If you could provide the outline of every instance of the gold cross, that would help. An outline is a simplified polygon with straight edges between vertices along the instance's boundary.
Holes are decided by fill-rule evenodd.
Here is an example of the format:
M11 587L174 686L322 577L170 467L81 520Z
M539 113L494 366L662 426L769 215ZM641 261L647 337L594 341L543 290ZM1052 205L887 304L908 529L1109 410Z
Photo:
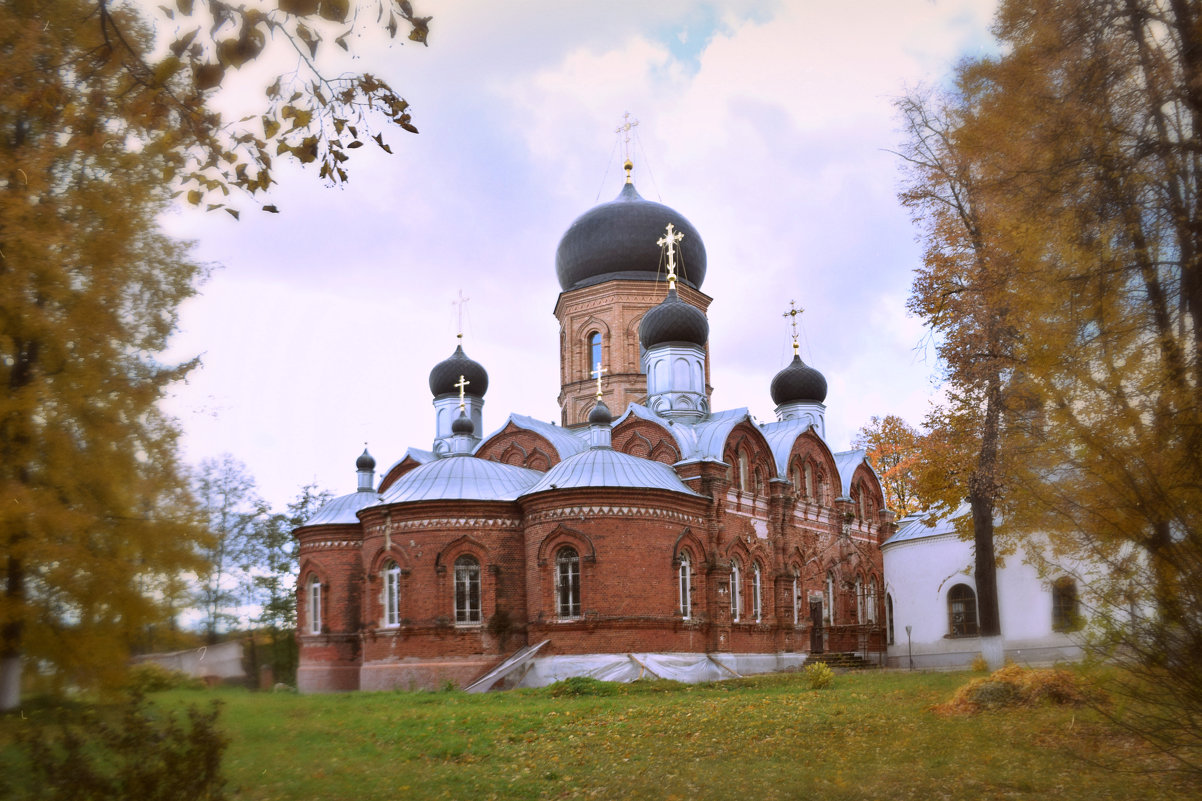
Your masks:
M597 389L596 398L601 401L602 395L602 374L608 371L606 370L608 369L602 368L600 360L596 364L595 369L590 374L596 378L597 384Z
M471 383L465 379L465 376L461 375L458 383L452 385L459 389L459 408L462 412L465 408L465 403L464 399L465 395L464 388Z
M666 235L657 240L657 244L662 248L667 248L667 265L668 277L670 288L674 286L676 278L675 245L681 241L684 236L682 232L675 231L673 223L668 223L666 227Z
M457 338L462 341L463 333L463 307L470 298L465 297L461 288L458 292L458 299L452 301L450 305L458 307L458 329Z
M798 355L799 349L797 323L797 317L804 312L804 309L796 308L795 301L790 301L791 310L782 314L783 317L791 317L793 347L795 355Z
M614 131L619 134L624 134L624 167L626 171L626 183L632 183L631 172L633 165L631 158L631 132L634 127L638 126L639 122L637 119L632 119L629 112L625 112L623 118L623 123Z

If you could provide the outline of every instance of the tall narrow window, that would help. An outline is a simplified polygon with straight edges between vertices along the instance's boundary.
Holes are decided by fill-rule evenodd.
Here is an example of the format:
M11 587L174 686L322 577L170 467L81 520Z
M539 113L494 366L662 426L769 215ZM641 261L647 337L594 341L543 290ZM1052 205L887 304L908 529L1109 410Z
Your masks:
M1080 627L1078 605L1078 595L1076 585L1072 578L1062 577L1054 582L1052 586L1052 625L1054 631L1071 631Z
M801 472L798 466L794 465L790 472L791 481L794 491L799 495L803 494L803 488Z
M752 611L755 622L760 622L762 618L762 572L759 563L753 563L752 571L753 587Z
M877 623L877 581L874 575L869 581L867 597L867 608L866 612L867 618L867 622L873 624Z
M598 332L593 332L589 337L589 362L587 366L587 371L591 377L594 371L599 363L603 363L602 356L602 335Z
M741 564L737 558L731 561L731 585L730 590L731 614L733 622L738 622L741 617Z
M859 495L860 517L862 522L867 522L868 517L867 496L865 488L861 483L859 490Z
M887 644L892 645L895 643L894 632L894 618L893 603L891 594L885 593L885 600L886 629L887 639Z
M687 620L691 618L691 558L688 551L682 551L680 555L680 562L678 570L679 598L679 607L682 618Z
M573 547L563 547L556 554L556 582L557 616L562 619L576 618L581 616L580 587L580 562L578 553Z
M792 577L792 611L793 625L798 626L800 619L800 603L801 605L799 573L795 567Z
M308 629L310 634L320 634L322 630L322 586L317 576L312 576L308 584Z
M391 561L386 564L383 575L384 579L383 585L384 591L384 627L398 627L400 623L399 609L400 605L400 569L397 563Z
M745 452L740 449L737 456L739 479L739 489L743 491L750 491L751 487L750 482L748 458Z
M472 624L481 622L480 577L480 566L478 561L470 555L464 555L455 560L454 567L455 589L455 624Z
M976 600L974 591L965 584L957 584L950 589L948 595L949 635L953 637L974 637L978 635Z
M857 624L863 624L865 621L865 591L863 578L857 575L855 583L856 611L856 620Z
M807 498L813 499L814 493L814 479L812 465L807 461L804 466L804 492Z
M835 610L834 577L833 572L829 571L826 575L826 593L827 595L825 607L825 616L828 622L833 625L835 624Z

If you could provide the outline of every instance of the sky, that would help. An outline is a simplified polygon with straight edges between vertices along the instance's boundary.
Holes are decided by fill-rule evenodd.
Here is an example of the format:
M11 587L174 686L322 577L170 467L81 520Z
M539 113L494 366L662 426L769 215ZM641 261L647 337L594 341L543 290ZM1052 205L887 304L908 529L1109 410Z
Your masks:
M269 215L244 202L241 220L180 208L163 217L168 233L196 241L194 255L213 268L199 295L185 303L169 359L201 355L203 365L173 391L165 406L180 422L184 458L192 464L227 453L244 463L263 497L280 510L308 483L341 495L356 490L355 460L366 444L382 472L412 447L430 449L435 434L428 371L456 348L456 296L468 296L463 319L465 351L488 370L483 429L495 432L512 412L559 422L558 325L552 313L559 293L554 266L556 245L575 217L619 194L623 179L618 129L628 111L634 120L634 183L642 196L675 208L697 228L706 246L713 409L745 407L760 421L774 420L770 380L791 359L789 301L800 305L802 358L827 376L827 443L838 452L871 417L895 413L918 425L938 391L938 367L920 322L904 306L921 253L917 230L896 198L903 178L896 151L902 140L893 101L911 88L944 82L959 59L989 53L993 0L857 0L853 2L572 2L533 0L514 3L413 1L418 13L432 15L429 47L352 40L353 68L382 76L409 101L418 136L383 129L394 155L367 146L354 152L345 188L326 187L312 170L284 169L269 199L282 213ZM233 110L253 107L259 92L251 78L219 100Z

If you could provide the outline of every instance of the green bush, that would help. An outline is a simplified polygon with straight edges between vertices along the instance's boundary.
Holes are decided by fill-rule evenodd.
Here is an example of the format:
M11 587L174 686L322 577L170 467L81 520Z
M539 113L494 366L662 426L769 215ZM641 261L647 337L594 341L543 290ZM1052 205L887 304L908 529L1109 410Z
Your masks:
M222 756L228 742L217 726L219 707L215 701L207 711L191 706L184 711L185 724L172 713L161 713L149 705L137 691L111 715L91 707L72 720L60 719L56 724L31 726L18 732L17 742L27 766L25 786L5 786L5 795L15 799L37 799L41 801L222 801L225 783L220 770Z
M582 676L574 676L554 683L548 686L548 692L553 697L576 696L606 696L618 694L619 689L617 683L602 681L594 678Z
M811 689L824 689L832 685L835 675L833 670L827 665L821 662L817 662L805 666L804 673Z
M144 694L175 689L202 689L204 685L200 679L192 677L182 672L172 670L154 662L142 662L130 668L126 681L127 689L135 693Z

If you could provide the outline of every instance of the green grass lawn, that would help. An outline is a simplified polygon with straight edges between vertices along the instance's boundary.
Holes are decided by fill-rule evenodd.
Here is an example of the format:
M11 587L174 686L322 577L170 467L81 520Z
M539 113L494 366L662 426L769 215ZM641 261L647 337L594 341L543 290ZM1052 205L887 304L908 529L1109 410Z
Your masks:
M1197 790L1163 774L1149 773L1134 743L1113 732L1091 709L1049 706L984 712L973 716L941 717L930 710L970 678L970 674L878 672L840 675L830 689L814 690L797 674L692 686L663 683L606 688L611 695L554 696L549 689L475 695L459 693L363 693L323 696L237 692L171 691L154 697L164 707L204 701L215 695L223 700L222 722L231 739L224 763L230 797L242 799L530 799L534 798L757 799L1198 799ZM10 749L14 719L0 726L0 748ZM1121 773L1098 765L1101 760L1133 769Z

